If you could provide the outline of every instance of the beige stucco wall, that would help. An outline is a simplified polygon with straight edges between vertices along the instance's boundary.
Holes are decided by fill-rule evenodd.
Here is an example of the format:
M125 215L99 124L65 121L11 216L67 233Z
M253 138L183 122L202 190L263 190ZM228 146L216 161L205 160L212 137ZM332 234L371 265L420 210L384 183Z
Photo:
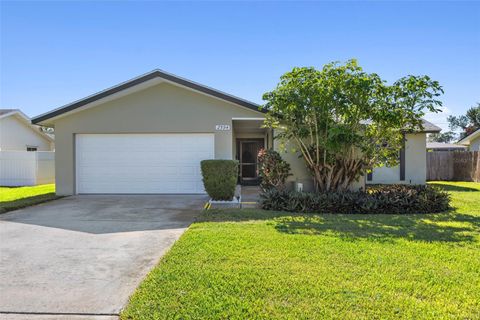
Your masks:
M215 159L232 159L233 153L232 118L239 117L258 117L261 113L180 87L165 83L157 85L79 112L68 115L53 122L56 136L56 189L58 194L63 195L74 194L75 176L74 149L75 134L82 133L215 133ZM215 131L215 124L230 124L231 131Z
M288 179L290 189L293 188L295 183L302 183L305 191L313 190L313 181L303 159L298 157L300 153L296 152L293 144L287 144L282 148L279 140L274 138L273 143L274 150L277 150L285 161L289 163L290 165L292 175Z
M399 166L391 167L386 167L376 168L373 170L372 181L367 181L368 184L426 184L426 133L419 133L415 134L406 134L405 151L405 181L400 181L400 171Z
M0 150L7 151L26 151L27 146L36 146L39 151L52 151L54 147L51 142L34 131L35 129L31 127L23 121L13 115L0 119Z
M480 151L480 137L475 138L477 139L473 139L470 143L469 147L469 151Z
M285 146L284 151L280 146L280 142L275 139L273 141L274 149L280 152L282 158L290 164L292 176L288 177L289 187L293 189L296 183L302 183L304 191L314 191L314 185L312 177L304 162L303 158L299 157L300 153L296 151L294 145L290 143ZM362 176L358 181L354 182L351 187L351 190L358 190L365 187L365 180Z
M405 164L405 180L400 182L400 171L398 166L389 168L384 167L374 169L373 177L372 181L365 182L371 184L393 184L397 183L416 184L426 184L426 133L419 133L417 134L406 134ZM280 151L279 145L279 141L274 140L274 148L281 152L282 157L291 164L291 170L293 175L289 178L291 184L298 182L303 183L305 190L313 190L313 181L306 167L303 159L298 157L299 153L292 152L293 146L288 144L285 151ZM365 183L364 177L363 177L351 187L355 190L364 187Z

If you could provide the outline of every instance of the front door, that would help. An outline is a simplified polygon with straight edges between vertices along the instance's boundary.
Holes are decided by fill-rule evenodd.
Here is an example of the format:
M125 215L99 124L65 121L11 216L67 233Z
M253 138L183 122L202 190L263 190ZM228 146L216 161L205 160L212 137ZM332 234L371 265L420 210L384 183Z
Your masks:
M257 184L259 179L258 172L258 154L260 150L264 147L264 142L262 138L257 140L239 140L238 149L239 158L240 166L240 178L242 184Z

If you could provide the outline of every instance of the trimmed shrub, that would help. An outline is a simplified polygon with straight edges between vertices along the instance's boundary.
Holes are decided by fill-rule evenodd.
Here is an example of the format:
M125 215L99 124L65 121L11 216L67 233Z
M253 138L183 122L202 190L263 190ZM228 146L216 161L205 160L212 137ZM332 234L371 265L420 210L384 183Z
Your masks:
M262 180L260 186L265 191L272 188L279 189L285 189L285 184L286 180L290 175L290 164L283 160L278 152L271 149L261 149L258 154L259 168L259 174Z
M232 160L203 160L201 163L201 170L205 189L209 196L214 200L224 200L228 201L233 199L237 182L238 174L238 161Z
M433 213L445 211L449 209L450 194L436 187L427 185L384 185L370 187L366 192L362 191L357 191L321 193L312 193L270 189L261 194L261 208L268 210L308 213L339 213L346 214L350 213L389 214L422 213Z

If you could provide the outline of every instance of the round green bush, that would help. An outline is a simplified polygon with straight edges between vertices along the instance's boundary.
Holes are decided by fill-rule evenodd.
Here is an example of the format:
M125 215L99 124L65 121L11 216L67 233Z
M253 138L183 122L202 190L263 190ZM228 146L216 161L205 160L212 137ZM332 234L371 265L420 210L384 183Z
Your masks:
M234 198L238 175L238 161L232 160L203 160L201 163L201 170L205 189L209 196L214 200L221 200L228 201Z

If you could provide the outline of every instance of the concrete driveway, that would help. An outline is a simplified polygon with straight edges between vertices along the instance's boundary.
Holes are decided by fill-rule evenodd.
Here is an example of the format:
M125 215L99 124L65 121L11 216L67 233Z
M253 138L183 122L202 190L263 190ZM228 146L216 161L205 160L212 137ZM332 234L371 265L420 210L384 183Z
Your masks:
M0 215L0 318L34 318L49 319L65 317L77 319L81 316L91 319L97 316L101 318L116 317L143 278L192 222L207 199L203 196L132 195L110 196L92 196L71 197Z

